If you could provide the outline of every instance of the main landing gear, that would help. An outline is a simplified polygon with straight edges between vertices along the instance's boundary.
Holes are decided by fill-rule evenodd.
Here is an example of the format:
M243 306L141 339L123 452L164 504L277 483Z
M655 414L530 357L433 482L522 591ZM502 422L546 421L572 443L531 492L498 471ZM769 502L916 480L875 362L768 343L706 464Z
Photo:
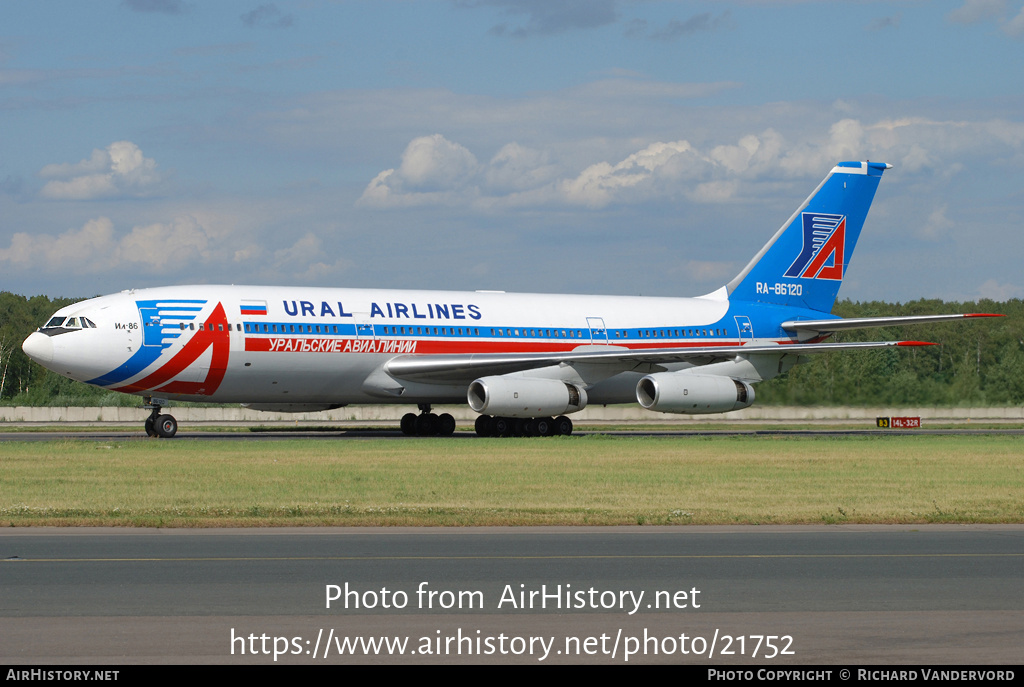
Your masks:
M560 416L556 418L519 418L497 417L482 415L476 419L475 428L478 436L493 437L569 436L573 430L573 424L567 416Z
M170 438L176 434L178 427L176 419L171 414L161 414L162 407L167 402L162 399L154 399L150 397L144 397L144 408L151 410L151 413L145 422L145 428L147 435L151 437Z
M401 432L408 436L450 436L455 432L456 422L453 416L447 413L439 415L432 413L430 404L418 404L421 414L407 413L401 419Z

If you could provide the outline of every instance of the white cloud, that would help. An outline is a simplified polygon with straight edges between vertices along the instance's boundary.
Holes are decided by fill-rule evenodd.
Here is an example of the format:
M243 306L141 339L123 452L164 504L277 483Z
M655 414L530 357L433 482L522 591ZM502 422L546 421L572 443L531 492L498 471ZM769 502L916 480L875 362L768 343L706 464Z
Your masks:
M373 207L405 207L442 204L487 209L518 206L573 205L600 208L612 203L632 203L658 199L684 199L700 203L718 203L741 197L745 185L819 177L839 161L869 159L893 163L903 171L918 174L934 174L944 178L962 170L961 156L984 153L994 162L1017 164L1024 155L1024 123L995 120L986 122L936 121L921 117L881 120L870 124L851 116L833 122L824 134L804 131L798 141L791 141L774 129L740 136L737 142L698 147L687 140L649 143L619 160L591 162L577 172L557 156L556 149L540 150L509 142L487 164L480 164L468 149L437 134L412 140L405 150L400 167L380 172L365 188L360 203ZM924 233L932 237L945 226L936 220Z
M471 181L478 167L477 159L463 146L449 141L439 134L418 138L410 142L403 154L401 163L394 180L401 183L407 189L427 192L441 190L462 185Z
M1015 37L1024 36L1024 7L1022 7L1019 13L1012 19L1002 26L1002 30L1008 35Z
M95 149L89 158L76 163L62 163L46 165L38 174L45 179L50 179L41 190L42 197L57 200L91 200L103 198L146 196L155 191L162 181L162 176L156 169L156 162L150 158L146 158L135 144L129 141L120 141L110 144L105 150Z
M1008 283L1002 284L995 279L989 279L978 287L976 298L989 299L996 301L1006 301L1015 298L1020 298L1024 297L1024 287Z
M489 162L484 173L487 189L493 192L508 192L521 191L542 186L557 178L558 168L550 162L548 152L527 148L516 143L509 143L502 147Z
M613 165L604 161L586 168L577 178L560 182L558 187L564 200L570 203L599 207L627 195L646 195L656 187L658 181L674 181L697 178L703 175L708 161L694 151L689 142L683 140L669 143L654 143Z
M351 267L353 263L343 258L330 262L323 260L325 253L320 237L311 232L307 232L304 236L300 237L292 246L274 251L273 268L281 273L304 282L313 282L321 278L338 274L345 271Z
M1001 15L1005 12L1006 4L1005 0L965 0L963 5L949 13L947 17L952 23L971 24Z
M963 5L947 14L947 19L954 23L969 25L995 19L1000 25L1000 29L1004 34L1015 38L1024 36L1024 8L1020 9L1015 16L1007 20L1008 10L1008 3L1004 0L966 0Z
M15 269L36 269L48 272L86 273L100 271L109 267L109 261L96 260L110 253L114 247L114 235L112 222L106 216L88 221L81 229L71 229L58 236L43 234L36 235L20 232L13 235L9 249L0 249L0 263Z
M177 217L170 224L158 223L135 227L119 241L117 254L114 259L123 264L136 264L160 272L166 272L184 267L195 262L205 262L210 256L209 251L210 239L205 229L191 216Z
M951 229L955 227L955 223L946 216L948 209L948 204L943 204L932 211L929 215L922 228L918 231L918 235L926 239L935 241L944 238L949 234Z
M102 274L114 269L140 267L152 272L165 273L199 262L207 262L211 256L209 250L210 239L205 229L192 217L181 216L166 224L159 223L133 227L127 234L118 235L111 220L105 216L88 221L79 229L71 229L59 235L17 233L12 236L10 247L6 249L0 248L0 264L15 269L40 271L46 273Z
M413 139L405 148L399 168L384 170L368 186L360 199L362 203L373 206L446 203L456 202L462 195L474 195L480 167L474 155L464 147L448 140L440 134Z

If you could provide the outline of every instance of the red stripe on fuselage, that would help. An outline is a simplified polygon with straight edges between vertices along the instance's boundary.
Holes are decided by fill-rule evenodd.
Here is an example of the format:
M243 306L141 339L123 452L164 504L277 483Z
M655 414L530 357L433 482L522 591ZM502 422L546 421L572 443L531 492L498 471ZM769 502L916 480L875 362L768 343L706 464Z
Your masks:
M212 395L219 387L226 371L230 350L230 328L222 305L218 303L202 328L194 334L178 353L165 364L146 377L128 385L114 389L121 392L132 393L153 390L166 393L197 395ZM206 377L202 382L178 381L167 382L194 362L211 346L213 347L210 368Z
M575 341L553 342L503 341L451 341L379 338L269 337L246 337L245 350L249 352L313 353L412 353L428 355L435 354L514 353L546 353L569 352L583 345L606 345ZM617 342L608 346L636 350L680 348L740 346L745 342L731 341L660 341L627 343Z

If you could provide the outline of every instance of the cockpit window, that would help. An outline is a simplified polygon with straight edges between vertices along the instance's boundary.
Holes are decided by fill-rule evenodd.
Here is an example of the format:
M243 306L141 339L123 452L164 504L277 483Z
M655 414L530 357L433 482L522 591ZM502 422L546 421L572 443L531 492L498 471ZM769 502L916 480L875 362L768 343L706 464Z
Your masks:
M68 318L57 316L50 319L41 329L45 331L50 331L51 335L57 333L63 332L54 332L51 330L70 330L90 328L97 328L97 326L93 321L86 317L72 317Z

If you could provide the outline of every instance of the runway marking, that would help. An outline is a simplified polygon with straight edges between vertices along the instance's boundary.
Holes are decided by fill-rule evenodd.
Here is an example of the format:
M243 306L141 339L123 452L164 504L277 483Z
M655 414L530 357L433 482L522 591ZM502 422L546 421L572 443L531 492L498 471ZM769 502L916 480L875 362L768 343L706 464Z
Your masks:
M727 554L705 555L574 555L502 556L310 556L288 557L200 557L126 558L9 558L2 561L10 563L24 562L35 563L103 562L236 562L259 561L269 562L322 561L369 561L488 560L630 560L634 559L693 560L726 559L831 559L934 558L1024 558L1024 552L1018 553L934 553L912 554Z

